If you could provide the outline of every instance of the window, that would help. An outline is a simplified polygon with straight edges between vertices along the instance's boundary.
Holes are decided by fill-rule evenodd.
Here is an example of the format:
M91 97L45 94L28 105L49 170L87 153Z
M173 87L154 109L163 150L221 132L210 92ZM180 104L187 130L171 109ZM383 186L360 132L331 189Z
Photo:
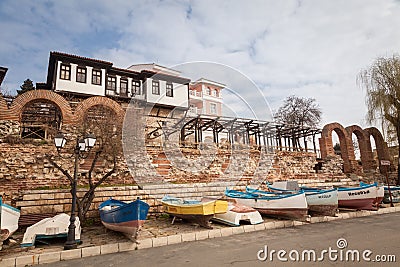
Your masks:
M78 67L80 66L77 67L76 80L77 82L86 83L86 68L84 67Z
M102 75L101 70L93 69L92 74L92 84L99 85L101 85Z
M120 95L123 96L127 96L128 88L128 81L125 79L121 79L120 82Z
M208 86L206 89L206 93L207 95L211 95L211 90Z
M116 77L110 76L108 76L107 79L107 89L115 91L116 89Z
M217 105L214 103L210 103L210 113L213 114L217 114Z
M219 96L218 95L217 90L212 90L212 95L215 97Z
M152 94L159 95L160 95L160 90L159 81L152 81Z
M60 79L66 80L70 80L71 66L66 64L61 64Z
M173 97L173 84L171 83L167 83L166 86L166 96L171 97Z
M132 96L139 95L141 94L140 85L140 81L135 81L134 79L132 82Z

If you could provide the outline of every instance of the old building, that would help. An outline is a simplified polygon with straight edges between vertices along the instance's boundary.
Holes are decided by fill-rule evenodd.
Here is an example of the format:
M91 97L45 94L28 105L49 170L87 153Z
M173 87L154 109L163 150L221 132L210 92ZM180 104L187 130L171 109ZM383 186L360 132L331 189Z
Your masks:
M57 52L51 52L49 59L47 79L46 83L37 84L37 89L46 89L54 91L62 95L72 97L104 96L112 98L120 102L129 102L132 98L143 101L148 104L162 107L187 109L189 105L188 102L188 93L190 80L179 76L180 73L172 70L164 72L164 68L149 67L150 64L134 65L126 69L114 67L113 63L105 61Z
M189 103L190 107L189 112L190 115L201 115L222 116L222 105L223 103L221 90L226 87L225 85L220 83L203 78L202 78L190 84L189 95Z

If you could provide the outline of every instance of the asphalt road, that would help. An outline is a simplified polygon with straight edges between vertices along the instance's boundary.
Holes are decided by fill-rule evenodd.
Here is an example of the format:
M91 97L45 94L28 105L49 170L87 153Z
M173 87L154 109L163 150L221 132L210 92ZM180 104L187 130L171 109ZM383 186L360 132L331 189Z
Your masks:
M186 242L180 244L115 254L105 255L55 263L42 266L75 266L95 267L106 266L130 267L149 266L285 266L394 266L399 266L400 258L400 212L382 215L356 218L301 226L297 227L254 232L226 237L193 242ZM257 258L265 258L265 246L268 247L268 256L263 262ZM393 262L376 262L376 256ZM360 262L352 261L353 256L356 260L359 254ZM392 255L396 256L397 264L393 261ZM287 259L286 263L279 260L278 255L282 259ZM272 249L276 251L272 255L272 262L270 257ZM316 254L314 262L313 250ZM295 261L298 255L299 260ZM305 261L301 261L304 256Z

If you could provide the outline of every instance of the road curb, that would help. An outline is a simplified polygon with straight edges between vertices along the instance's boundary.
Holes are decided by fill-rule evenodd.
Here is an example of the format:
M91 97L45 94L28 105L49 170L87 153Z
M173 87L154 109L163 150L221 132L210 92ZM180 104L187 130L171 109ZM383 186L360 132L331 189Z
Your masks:
M377 211L363 211L343 212L334 217L327 216L321 217L311 217L308 222L298 221L282 221L266 222L256 225L247 225L236 227L228 227L219 229L205 230L195 232L179 234L161 237L139 240L138 243L126 242L96 246L86 247L70 250L55 252L51 252L13 257L0 260L0 266L5 267L12 267L29 266L60 261L67 260L76 259L93 256L124 252L161 246L177 244L185 242L197 241L257 231L296 227L310 224L326 222L337 220L370 216L398 212L400 212L400 206L395 207L381 208Z

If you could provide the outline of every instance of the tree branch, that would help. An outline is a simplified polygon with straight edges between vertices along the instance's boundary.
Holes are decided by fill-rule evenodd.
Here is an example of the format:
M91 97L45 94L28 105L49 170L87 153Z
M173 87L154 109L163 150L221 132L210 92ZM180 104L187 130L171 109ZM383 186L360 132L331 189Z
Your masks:
M92 162L91 167L88 174L88 180L90 188L93 186L92 175L92 173L94 169L96 163L102 151L103 150L98 150L100 151L96 151L95 156Z
M73 181L73 179L71 175L65 170L54 161L52 159L50 155L46 154L45 156L46 158L50 163L51 164L60 171L67 177L71 184Z

